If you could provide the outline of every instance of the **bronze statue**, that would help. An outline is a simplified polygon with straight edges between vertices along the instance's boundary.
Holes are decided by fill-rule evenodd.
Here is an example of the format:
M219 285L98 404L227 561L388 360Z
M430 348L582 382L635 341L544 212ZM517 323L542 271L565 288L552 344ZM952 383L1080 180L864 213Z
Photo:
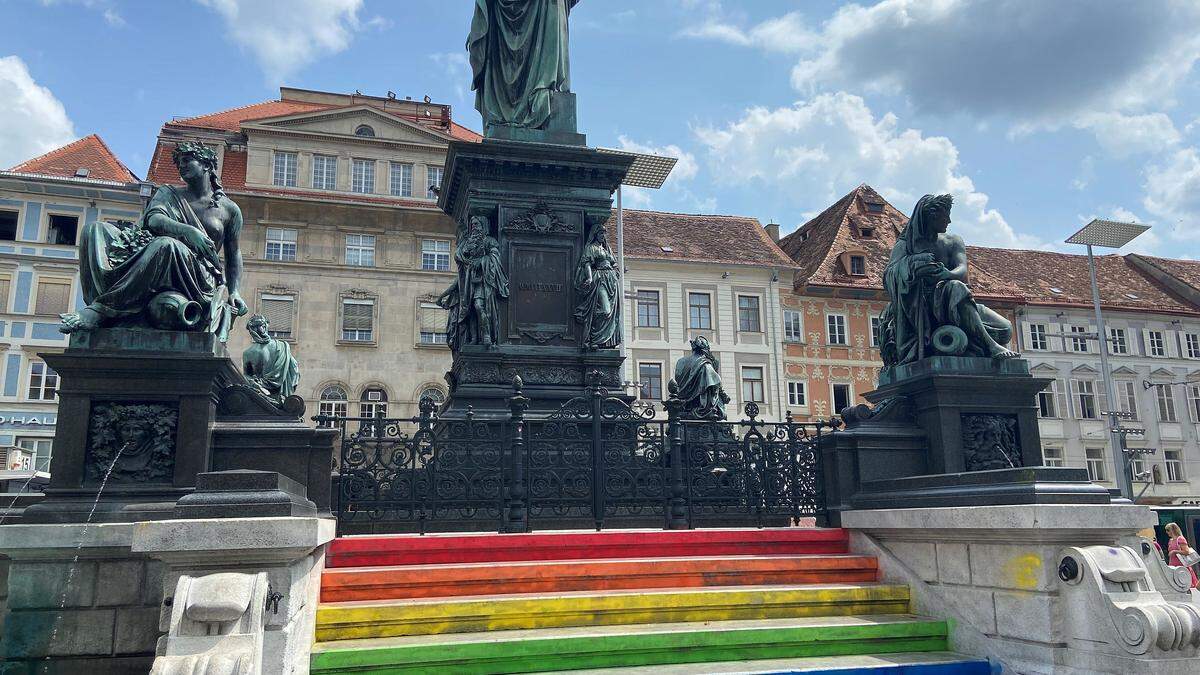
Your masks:
M534 129L544 128L550 116L550 92L570 92L570 80L568 44L568 17L577 0L475 0L475 11L466 45L473 74L472 89L476 91L476 108L482 116L486 129L495 126L510 126Z
M247 328L254 343L243 352L243 371L247 381L256 387L267 397L278 405L282 405L283 401L294 393L300 379L298 363L292 355L288 344L269 335L269 321L263 316L255 313L248 322Z
M493 346L498 342L500 336L498 301L509 297L509 281L502 267L497 239L490 237L488 219L482 216L470 216L467 235L461 238L455 254L458 278L437 300L438 305L449 311L447 322L448 341L454 350L466 344Z
M718 360L712 352L708 340L703 336L698 336L690 342L692 353L679 359L676 363L673 380L676 388L675 395L684 403L680 413L684 419L697 419L722 420L726 419L724 407L731 399L723 389L719 371L720 365Z
M617 347L622 342L621 282L616 259L608 245L605 225L599 222L593 228L580 256L576 272L574 285L580 299L574 313L575 320L583 325L583 349L592 350Z
M199 143L185 142L176 145L172 157L186 186L180 189L166 184L157 189L137 224L127 228L99 220L84 226L80 240L80 274L84 301L89 304L78 312L60 315L62 332L90 331L102 326L148 326L161 329L211 332L226 342L234 317L246 314L247 308L239 293L242 269L238 240L243 218L238 206L225 195L217 175L216 153ZM223 248L225 260L223 266L220 255Z
M967 284L968 266L964 243L961 237L946 232L951 220L952 197L948 195L925 195L918 202L904 232L895 245L884 273L884 286L891 300L882 315L882 356L886 368L919 360L936 354L978 356L1006 359L1018 356L1005 346L1012 337L1012 325L1007 319L975 300Z

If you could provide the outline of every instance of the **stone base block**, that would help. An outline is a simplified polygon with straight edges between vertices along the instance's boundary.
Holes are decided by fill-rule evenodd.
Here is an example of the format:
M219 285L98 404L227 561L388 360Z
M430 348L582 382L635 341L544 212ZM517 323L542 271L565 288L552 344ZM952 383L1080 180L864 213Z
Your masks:
M176 504L175 517L182 519L306 516L316 516L316 506L305 497L305 486L275 472L244 470L200 473L197 477L196 491L180 499Z
M852 505L858 509L967 506L986 506L1028 504L1109 504L1110 493L1102 486L1090 482L1084 468L1032 467L918 476L862 482L858 493L852 497Z

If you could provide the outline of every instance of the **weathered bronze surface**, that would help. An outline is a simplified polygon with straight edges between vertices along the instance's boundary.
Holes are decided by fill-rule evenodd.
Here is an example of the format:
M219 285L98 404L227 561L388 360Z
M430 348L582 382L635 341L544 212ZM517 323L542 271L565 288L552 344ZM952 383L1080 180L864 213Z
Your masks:
M476 94L476 107L485 123L485 135L491 136L496 127L544 129L550 120L552 92L570 92L568 17L577 0L476 0L474 14L466 46L473 72L472 87Z
M896 243L884 273L884 285L891 301L883 312L882 345L881 353L885 366L881 379L895 367L936 355L961 356L983 356L1001 359L1017 357L1016 353L1005 347L1012 336L1012 324L995 311L977 302L968 286L968 263L963 240L957 235L947 233L952 203L951 195L926 195L919 200L902 236Z
M263 315L255 314L248 322L247 327L253 342L243 353L243 372L248 382L259 389L263 394L278 405L294 393L300 379L298 363L291 353L289 343L273 338L269 333L269 322Z
M621 282L616 260L607 242L606 228L601 221L593 225L588 240L581 253L575 276L575 288L579 300L574 313L575 320L583 326L582 337L584 350L591 350L617 347L622 339Z
M720 365L718 360L712 352L708 340L703 336L699 336L691 341L692 353L681 358L676 362L674 374L673 385L676 389L673 393L684 403L681 412L682 419L701 419L722 420L726 418L724 407L731 399L724 390L719 372Z
M172 156L186 187L161 186L149 202L138 223L128 229L102 220L84 225L80 239L80 275L85 307L76 313L63 314L60 329L66 333L90 331L102 326L129 326L214 333L225 343L235 316L245 315L247 308L239 293L243 262L237 245L243 219L239 207L225 195L217 175L215 152L199 143L183 142L176 146Z
M469 344L493 346L500 340L498 300L509 298L509 281L501 262L498 242L489 232L490 226L487 218L478 215L470 217L468 231L455 252L458 277L436 302L448 311L447 328L448 340L453 350Z

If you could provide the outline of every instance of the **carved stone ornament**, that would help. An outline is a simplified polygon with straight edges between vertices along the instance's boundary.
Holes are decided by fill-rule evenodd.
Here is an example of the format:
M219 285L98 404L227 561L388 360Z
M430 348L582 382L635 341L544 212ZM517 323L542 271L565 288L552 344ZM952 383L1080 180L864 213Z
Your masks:
M573 224L563 221L554 213L550 209L549 205L543 200L539 200L532 209L525 211L510 219L505 225L505 229L509 231L526 231L544 234L549 233L576 233L577 229Z
M342 293L342 298L361 299L372 299L377 297L376 294L366 289L358 288L351 288Z
M523 366L505 369L501 376L504 381L511 381L513 377L520 376L526 384L563 385L583 385L583 376L580 371L572 368L557 366Z
M1014 415L992 414L961 414L961 424L965 466L966 471L974 471L1020 467L1022 462L1017 420Z
M565 337L562 331L544 331L522 330L520 334L540 344L545 344L555 339L561 338Z
M98 484L107 478L109 482L168 483L173 479L176 436L179 414L177 405L157 403L97 403L92 408L88 432L88 446L85 463L85 483Z
M463 365L455 370L455 376L456 384L482 384L497 383L501 381L499 366L495 364L486 364L468 363Z

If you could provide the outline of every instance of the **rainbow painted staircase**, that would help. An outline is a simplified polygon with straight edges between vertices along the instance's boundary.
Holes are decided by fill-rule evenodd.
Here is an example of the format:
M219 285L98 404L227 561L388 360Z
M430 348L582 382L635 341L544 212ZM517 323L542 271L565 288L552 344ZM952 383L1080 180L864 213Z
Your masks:
M332 542L324 572L311 667L313 673L436 673L440 675L565 671L682 673L878 673L986 675L989 664L948 653L947 622L911 615L908 587L881 583L875 558L847 554L848 538L842 529L798 529L658 531L554 532L529 534L413 535L345 537Z

